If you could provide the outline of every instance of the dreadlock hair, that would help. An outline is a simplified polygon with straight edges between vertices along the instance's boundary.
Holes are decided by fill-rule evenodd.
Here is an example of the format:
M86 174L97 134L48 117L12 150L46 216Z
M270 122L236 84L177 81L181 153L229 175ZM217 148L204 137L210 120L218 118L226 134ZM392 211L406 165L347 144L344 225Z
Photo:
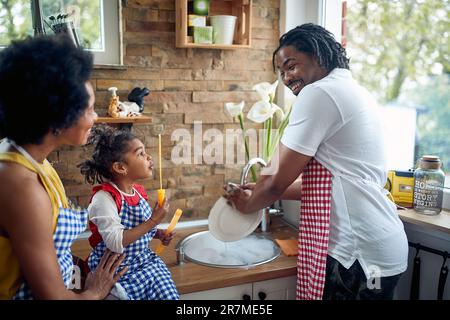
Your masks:
M340 43L336 41L332 33L320 26L310 23L300 25L281 36L278 48L274 51L272 60L274 70L276 70L275 57L280 49L287 46L294 46L298 51L317 57L319 65L324 68L329 72L335 68L342 68L349 69L349 60L346 56L346 52Z
M88 145L93 145L94 147L92 158L85 161L77 165L80 169L81 174L85 176L85 181L90 184L101 183L113 179L112 166L114 162L124 162L124 156L129 150L129 142L136 138L129 130L116 130L106 125L99 125L92 128L91 134L88 140Z

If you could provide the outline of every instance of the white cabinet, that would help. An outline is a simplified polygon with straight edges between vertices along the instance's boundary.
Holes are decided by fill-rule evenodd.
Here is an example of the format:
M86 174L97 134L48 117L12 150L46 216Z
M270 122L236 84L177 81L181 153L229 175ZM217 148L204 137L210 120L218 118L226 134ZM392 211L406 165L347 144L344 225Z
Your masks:
M252 283L247 283L249 284L244 284L240 285L221 288L189 293L181 295L180 299L183 300L243 300L248 297L250 300L252 296Z
M196 292L181 295L181 300L244 300L248 299L255 300L295 300L296 284L296 276L291 276L289 277L285 277L251 283L215 289Z
M263 281L253 283L253 300L295 300L296 295L296 276L287 277L279 278Z

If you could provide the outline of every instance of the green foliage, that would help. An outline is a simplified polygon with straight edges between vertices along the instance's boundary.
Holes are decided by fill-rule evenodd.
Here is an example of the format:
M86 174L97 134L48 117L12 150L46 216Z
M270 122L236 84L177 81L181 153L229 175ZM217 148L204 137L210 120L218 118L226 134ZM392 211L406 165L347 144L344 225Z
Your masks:
M377 94L380 101L387 102L395 100L400 94L405 80L415 80L419 77L434 74L437 64L441 65L446 72L450 72L450 44L449 40L450 20L450 0L350 0L348 4L347 26L348 40L350 44L350 65L357 79L371 91Z
M58 1L50 0L40 0L43 17L49 23L48 17L52 15L55 16L59 13L70 13L71 8L79 8L80 16L80 23L75 23L78 36L81 38L83 47L87 48L100 50L103 48L101 32L102 25L101 14L101 0L62 0ZM0 0L0 46L7 46L12 39L22 39L29 35L33 35L30 0ZM47 33L53 33L48 25L44 21L44 27Z
M420 144L417 157L426 154L430 154L439 155L443 161L445 170L450 171L450 75L444 74L445 75L436 76L430 79L426 85L416 88L405 94L417 105L421 105L426 108L419 114L418 121L418 136Z
M450 43L449 39L450 27L450 0L348 0L347 28L350 58L350 66L356 79L377 96L380 102L398 101L402 105L416 106L418 114L417 127L418 149L415 156L417 158L425 154L438 155L443 160L445 170L450 171Z
M31 19L31 10L30 1L12 0L0 0L0 46L7 46L11 41L11 39L22 39L29 35L33 34Z

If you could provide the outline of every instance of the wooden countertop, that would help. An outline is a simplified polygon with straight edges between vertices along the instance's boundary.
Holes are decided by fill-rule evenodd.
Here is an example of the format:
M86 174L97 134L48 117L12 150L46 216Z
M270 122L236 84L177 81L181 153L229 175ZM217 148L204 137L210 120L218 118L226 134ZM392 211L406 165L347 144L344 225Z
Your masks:
M247 269L237 268L222 268L203 266L187 261L181 265L177 265L175 247L183 238L189 235L200 231L207 230L206 226L204 227L177 229L176 234L172 242L164 251L161 256L171 272L180 294L213 289L272 279L282 277L296 275L296 269L297 257L287 257L283 253L273 261L262 265ZM439 215L433 216L429 216L418 213L412 209L397 211L402 221L418 225L450 234L450 211L442 211ZM270 227L270 236L274 239L297 239L297 229L292 227L279 218L274 218ZM73 254L82 258L86 258L91 250L86 238L76 241L72 247ZM160 242L157 240L151 242L150 246L154 250Z
M422 226L435 230L450 234L450 211L443 210L440 214L432 216L422 214L417 212L413 209L409 209L407 210L399 210L397 211L402 221L417 225Z
M296 275L297 256L286 257L282 252L281 255L271 262L248 269L236 268L222 268L203 266L187 261L181 265L177 265L175 248L179 241L189 235L200 231L207 230L206 226L201 228L189 228L176 230L176 234L170 245L161 253L161 257L167 265L172 275L174 281L180 294L200 291L242 284L288 276ZM297 230L284 222L278 218L274 218L270 230L270 234L273 239L297 239ZM90 248L87 239L84 239L76 241L72 247L73 254L82 258L86 258L90 252ZM154 240L150 245L153 250L159 245L160 241Z

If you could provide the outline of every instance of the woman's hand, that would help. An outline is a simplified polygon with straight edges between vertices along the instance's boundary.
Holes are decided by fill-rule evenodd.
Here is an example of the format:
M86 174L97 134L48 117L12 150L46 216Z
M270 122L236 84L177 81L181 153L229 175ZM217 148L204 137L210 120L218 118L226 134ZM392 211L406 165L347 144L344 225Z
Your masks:
M159 202L156 202L151 218L156 224L159 224L164 218L168 212L169 208L169 204L167 200L167 198L165 198L161 208L158 203Z
M168 246L173 238L175 234L175 232L170 233L166 234L166 230L160 229L158 229L156 235L155 233L155 238L158 239L160 239L164 246Z
M109 249L106 249L104 254L101 259L99 264L94 272L90 272L87 276L85 284L85 294L89 294L92 299L104 299L109 293L114 285L127 271L129 267L126 267L121 270L116 272L119 267L123 261L126 256L111 252Z

